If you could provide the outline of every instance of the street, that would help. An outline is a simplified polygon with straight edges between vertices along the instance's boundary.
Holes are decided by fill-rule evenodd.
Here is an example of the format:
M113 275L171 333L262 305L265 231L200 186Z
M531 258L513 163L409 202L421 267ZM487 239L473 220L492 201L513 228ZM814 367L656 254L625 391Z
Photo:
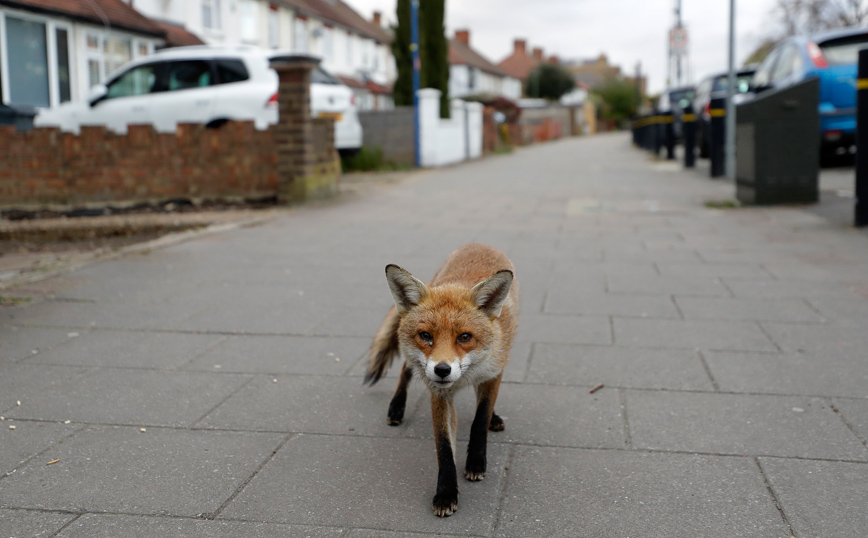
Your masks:
M868 530L868 236L801 207L710 208L705 203L734 199L734 188L631 147L627 133L565 139L451 167L417 173L400 182L366 188L331 202L295 207L265 222L95 264L30 286L41 299L0 310L0 536L57 535L67 537L467 536L853 538ZM488 475L481 483L459 479L459 509L447 519L432 514L437 468L427 389L417 381L411 383L405 421L395 428L385 422L400 363L374 387L362 386L368 347L392 302L383 269L392 262L427 281L453 249L471 241L503 249L515 264L522 297L519 331L496 406L507 428L488 435ZM475 401L470 390L458 397L459 466L462 470Z

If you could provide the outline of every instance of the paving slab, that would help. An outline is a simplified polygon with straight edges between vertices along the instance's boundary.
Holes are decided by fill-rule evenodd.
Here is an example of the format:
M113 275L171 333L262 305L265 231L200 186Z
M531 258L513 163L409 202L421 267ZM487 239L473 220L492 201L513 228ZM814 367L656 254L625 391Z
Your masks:
M230 336L186 365L184 369L216 372L324 375L341 375L347 372L369 348L372 338L351 338L296 336Z
M0 508L19 508L184 516L191 517L215 512L266 460L279 445L284 436L275 434L198 431L150 428L143 434L138 428L120 427L90 427L50 449L38 461L33 460L0 482ZM61 460L48 467L43 460Z
M835 406L842 414L847 423L854 429L856 434L861 438L863 442L868 442L868 399L852 399L836 398L834 401Z
M732 278L722 278L726 285L736 297L777 299L784 298L818 298L834 300L848 300L853 298L855 294L849 287L844 284L836 282L809 282L797 280L779 280Z
M868 334L858 322L848 323L838 322L834 324L816 325L799 325L768 322L762 322L765 331L784 351L798 353L808 353L821 357L826 357L856 360L865 357L868 349Z
M362 386L362 378L351 377L302 376L259 376L219 406L199 423L199 427L207 428L266 431L320 433L350 435L398 436L401 430L386 425L386 412L395 387L390 383L379 383L373 387ZM423 387L415 383L410 388L407 406L410 411L416 406L415 402L423 396Z
M550 536L555 537L596 536L634 536L668 538L714 537L727 538L734 536L780 538L789 534L754 462L744 458L532 447L516 447L509 464L504 502L494 537Z
M750 322L736 321L637 319L613 317L614 339L616 345L655 348L748 351L759 351L774 352L779 350L770 339L763 333L758 324Z
M519 322L519 329L516 337L516 341L546 342L553 343L609 345L612 341L609 317L601 316L540 315L521 310Z
M29 421L19 421L8 419L0 422L0 478L6 473L10 473L19 465L81 429L79 425L69 425L54 423L45 423ZM14 430L9 429L9 426L15 426Z
M610 293L631 294L672 295L715 296L730 297L731 294L719 277L687 275L652 275L645 278L634 276L612 274L607 276L607 289Z
M27 359L26 364L36 364L82 366L97 366L170 369L182 366L222 341L224 337L220 335L205 335L163 332L115 331L102 330L83 332L81 337L75 339L65 346L44 352Z
M0 509L0 536L7 537L28 537L52 536L67 523L76 517L71 514L44 512L39 511L19 510Z
M86 368L44 366L23 364L0 365L0 412L8 411L17 407L17 401L29 405L30 402L49 392L57 392L62 384L88 371Z
M865 500L868 496L868 464L768 458L760 458L760 462L775 494L796 536L802 537L847 538L864 535L868 525L868 513L865 509Z
M821 315L804 300L800 299L761 299L737 298L708 298L675 296L675 300L685 319L734 320L738 321L749 320L812 323L820 323L827 320Z
M116 538L120 536L128 538L186 538L190 537L205 538L282 538L287 536L302 538L335 538L349 536L343 529L254 522L221 521L217 520L208 521L192 519L123 515L111 515L85 514L56 536L63 538Z
M433 441L427 440L367 438L355 438L339 436L299 435L289 441L219 516L228 519L255 519L311 525L330 525L387 529L402 532L422 532L467 535L488 535L494 523L507 453L506 445L490 444L488 448L488 473L483 481L471 483L459 477L459 509L453 516L444 519L434 516L431 506L437 480L437 466ZM464 468L464 454L460 453L456 463L459 470Z
M626 397L627 414L633 445L637 448L706 453L748 455L760 455L868 461L868 450L840 419L824 399L798 396L775 396L628 390Z
M681 390L713 390L713 386L703 366L699 353L693 350L675 349L646 349L617 346L580 346L538 343L534 346L531 364L527 374L527 381L533 383L577 385L585 387L593 387L601 383L609 387L649 388Z
M704 354L710 370L721 391L736 392L825 396L838 396L860 398L868 398L868 365L864 360L817 353L734 353L709 351Z
M759 279L766 278L772 278L762 265L754 264L705 263L667 263L659 262L656 265L661 275L685 277L693 277L716 278L724 277L753 278ZM702 239L707 241L707 236Z
M554 285L552 291L546 295L546 300L544 308L544 313L559 314L590 315L603 316L612 315L625 317L680 318L679 312L670 296L662 295L635 295L611 293L588 293L571 289L563 289Z
M605 389L590 394L586 388L544 385L512 384L502 384L494 411L502 417L506 425L504 432L489 432L489 442L524 443L538 445L607 448L622 448L625 443L623 430L624 426L618 391ZM394 429L403 431L406 437L434 439L429 399L426 394L425 401L419 403L411 421ZM458 416L458 439L463 442L468 441L470 428L474 418L476 405L473 391L468 390L459 393L454 402Z
M7 417L61 422L67 420L84 423L169 426L190 426L250 380L250 376L162 370L106 369L92 370L66 382L62 391L44 391L22 401L22 405L7 411Z
M0 325L0 365L4 364L13 363L50 350L68 343L80 333L75 332L71 333L67 330L54 328L48 329Z

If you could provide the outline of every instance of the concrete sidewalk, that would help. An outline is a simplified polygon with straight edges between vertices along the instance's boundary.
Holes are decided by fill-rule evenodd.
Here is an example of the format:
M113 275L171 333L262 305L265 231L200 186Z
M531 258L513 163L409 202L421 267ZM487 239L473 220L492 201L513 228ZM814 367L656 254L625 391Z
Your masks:
M39 283L41 295L49 286L54 298L0 310L0 535L85 537L468 536L850 538L866 535L868 517L868 238L800 208L706 209L703 201L733 198L732 187L648 158L620 134L562 141L419 176L336 204L293 211L265 223L95 265ZM411 386L406 419L400 427L387 427L385 418L398 367L372 389L361 386L365 352L391 302L382 267L394 262L427 280L453 248L475 240L506 250L516 265L522 292L521 326L497 405L507 430L489 435L489 473L479 484L460 480L459 511L445 520L432 515L436 462L426 390L417 382ZM458 400L461 446L466 442L473 413L472 393Z

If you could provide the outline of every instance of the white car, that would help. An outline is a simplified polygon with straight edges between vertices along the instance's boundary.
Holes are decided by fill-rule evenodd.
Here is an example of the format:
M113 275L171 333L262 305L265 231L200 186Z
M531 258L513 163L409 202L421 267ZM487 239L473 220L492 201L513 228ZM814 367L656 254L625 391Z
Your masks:
M110 76L106 84L93 86L87 101L71 102L41 111L34 120L35 126L58 126L64 131L79 133L81 125L103 125L114 132L125 134L129 124L152 124L159 132L175 132L178 123L203 123L214 128L229 120L252 120L257 129L263 130L278 122L277 75L269 66L270 57L287 56L248 46L223 47L215 46L195 46L167 49L128 63ZM335 142L338 150L355 151L362 146L362 131L354 101L352 90L318 66L312 73L311 94L311 109L314 116L329 116L335 118Z

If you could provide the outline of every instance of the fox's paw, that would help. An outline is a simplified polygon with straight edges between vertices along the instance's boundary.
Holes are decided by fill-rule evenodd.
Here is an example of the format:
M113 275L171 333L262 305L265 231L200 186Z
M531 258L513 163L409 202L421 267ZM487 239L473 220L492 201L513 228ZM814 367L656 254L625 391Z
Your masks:
M474 457L472 453L469 453L466 463L464 474L465 478L470 481L480 481L485 477L487 464L486 458L484 454Z
M492 415L489 426L489 430L497 432L505 430L505 424L502 418L496 414L492 413Z
M387 424L391 426L395 426L400 425L403 419L404 414L405 410L405 403L392 401L390 404L387 415Z
M457 491L453 494L436 494L433 500L433 513L439 517L446 517L451 516L458 508Z
M466 469L464 473L465 478L470 481L480 481L484 479L485 475L485 471L480 472L476 471L471 471Z

